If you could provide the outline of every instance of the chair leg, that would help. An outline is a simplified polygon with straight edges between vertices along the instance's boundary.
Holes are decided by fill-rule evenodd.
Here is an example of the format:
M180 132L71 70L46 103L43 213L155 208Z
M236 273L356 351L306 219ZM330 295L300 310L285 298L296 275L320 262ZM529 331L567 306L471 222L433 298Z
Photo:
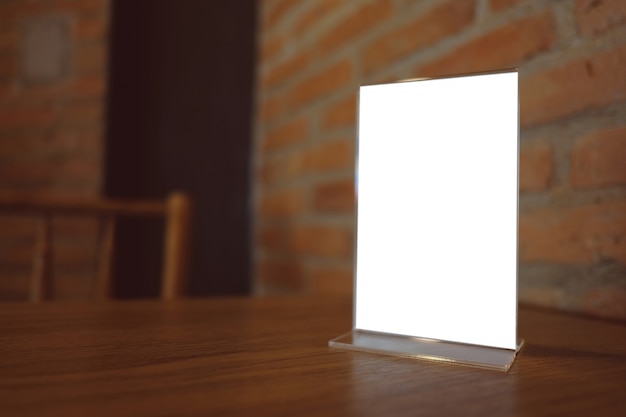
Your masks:
M187 274L189 254L189 247L191 216L191 203L189 199L185 194L179 193L173 193L167 200L166 227L164 239L164 255L163 274L161 294L163 299L174 299L186 294L187 288Z
M48 215L44 215L41 220L38 232L34 257L32 283L31 282L30 300L33 302L42 302L40 301L51 299L53 295L52 281L51 279L52 249L51 244L52 236L51 219Z
M100 300L109 299L112 295L112 268L114 256L114 251L115 229L116 220L114 216L109 216L99 219L99 231L98 268L94 291L94 298Z

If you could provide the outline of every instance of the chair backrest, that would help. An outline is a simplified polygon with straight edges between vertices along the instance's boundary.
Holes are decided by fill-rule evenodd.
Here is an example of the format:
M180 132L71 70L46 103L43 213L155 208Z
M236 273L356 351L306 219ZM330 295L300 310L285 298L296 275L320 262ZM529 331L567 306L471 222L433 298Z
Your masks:
M161 217L165 220L161 293L161 299L173 299L186 295L189 244L191 220L191 201L185 193L175 192L163 200L79 199L55 199L38 197L0 196L0 215L34 216L40 219L33 261L32 277L29 289L29 300L36 302L51 299L53 295L52 270L53 249L52 240L53 236L52 219L58 217L87 217L97 219L99 227L98 248L97 252L98 264L94 287L94 298L99 299L111 298L112 292L112 267L115 254L114 244L116 219L120 217Z

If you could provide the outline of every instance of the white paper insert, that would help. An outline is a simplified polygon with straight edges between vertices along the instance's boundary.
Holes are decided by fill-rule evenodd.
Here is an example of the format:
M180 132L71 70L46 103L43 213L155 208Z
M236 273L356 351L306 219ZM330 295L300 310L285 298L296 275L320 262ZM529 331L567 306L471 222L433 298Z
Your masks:
M357 187L358 195L355 328L360 329L510 349L516 349L517 281L518 106L518 72L499 73L367 86L360 88Z

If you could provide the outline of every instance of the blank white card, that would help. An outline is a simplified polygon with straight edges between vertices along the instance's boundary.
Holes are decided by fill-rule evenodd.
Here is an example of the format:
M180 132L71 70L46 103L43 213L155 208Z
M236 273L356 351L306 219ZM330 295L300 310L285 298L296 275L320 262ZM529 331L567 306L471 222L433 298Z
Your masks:
M516 349L517 279L518 136L518 73L514 70L497 73L366 86L360 88L358 130L356 280L355 328L365 330L511 349Z

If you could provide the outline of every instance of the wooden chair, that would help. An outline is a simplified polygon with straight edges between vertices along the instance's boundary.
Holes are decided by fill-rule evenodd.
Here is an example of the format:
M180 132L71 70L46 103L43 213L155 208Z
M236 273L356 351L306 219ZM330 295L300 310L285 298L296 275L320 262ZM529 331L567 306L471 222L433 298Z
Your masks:
M30 300L36 302L52 298L52 219L58 217L89 217L97 219L99 224L98 263L94 292L95 299L106 299L112 296L112 267L114 255L115 226L117 218L123 216L162 217L165 223L161 293L162 299L174 299L186 294L186 279L188 260L191 214L191 203L186 193L171 193L165 200L77 199L58 199L9 196L0 196L0 215L5 214L24 216L36 216L41 220L35 249L32 278L29 293Z

